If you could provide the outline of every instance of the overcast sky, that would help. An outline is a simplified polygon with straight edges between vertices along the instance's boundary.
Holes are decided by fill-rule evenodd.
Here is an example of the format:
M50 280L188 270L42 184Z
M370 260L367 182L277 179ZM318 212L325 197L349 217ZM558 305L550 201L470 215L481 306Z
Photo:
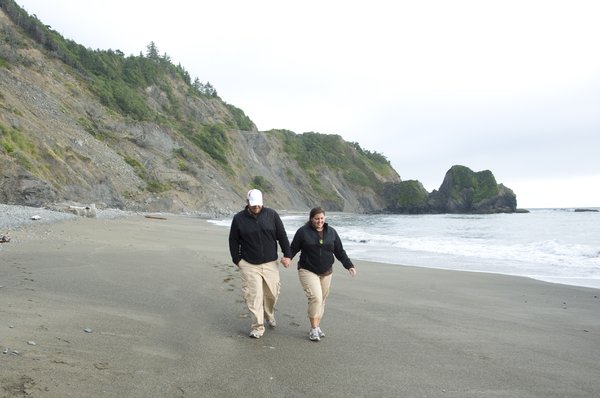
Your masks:
M119 49L127 55L143 53L151 41L176 64L180 64L194 77L213 85L223 100L242 109L262 131L277 128L301 133L310 131L341 135L345 140L359 143L362 148L384 154L403 180L419 179L428 191L439 188L448 169L457 163L476 171L491 170L498 181L516 192L519 208L600 206L600 56L600 0L517 0L343 1L221 0L201 1L107 0L16 0L28 12L64 36L92 49Z

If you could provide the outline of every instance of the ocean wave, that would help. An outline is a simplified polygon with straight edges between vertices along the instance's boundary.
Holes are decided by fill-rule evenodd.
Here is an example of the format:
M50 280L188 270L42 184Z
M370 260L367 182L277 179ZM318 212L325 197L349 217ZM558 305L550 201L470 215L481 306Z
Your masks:
M600 281L600 213L578 213L571 211L553 211L547 210L521 214L479 215L427 215L413 216L391 215L362 215L342 213L328 214L327 220L338 232L350 257L359 260L469 271L486 272L532 277L540 280L559 279L568 284L599 287L594 281ZM306 215L286 215L282 217L291 240L294 231L306 221ZM229 227L231 220L213 220L218 225Z

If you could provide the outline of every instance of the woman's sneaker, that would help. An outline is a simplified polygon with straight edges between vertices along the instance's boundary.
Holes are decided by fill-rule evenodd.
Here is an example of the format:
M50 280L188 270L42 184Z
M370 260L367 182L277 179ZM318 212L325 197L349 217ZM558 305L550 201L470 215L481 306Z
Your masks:
M257 330L251 330L249 334L249 337L253 338L258 339L262 336L261 333Z
M319 328L312 328L309 333L309 339L312 341L320 341Z
M320 327L317 328L319 337L321 338L325 337L325 333L322 331Z

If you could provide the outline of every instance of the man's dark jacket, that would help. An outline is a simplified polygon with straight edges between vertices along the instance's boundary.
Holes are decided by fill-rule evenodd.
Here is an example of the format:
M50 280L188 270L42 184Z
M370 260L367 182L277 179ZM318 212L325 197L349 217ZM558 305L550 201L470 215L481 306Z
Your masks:
M278 260L278 252L277 243L279 242L284 257L290 257L290 244L282 221L278 214L275 210L269 208L263 207L257 217L249 212L248 207L235 215L232 221L229 237L229 243L230 251L233 263L237 265L241 258L252 264L261 264Z

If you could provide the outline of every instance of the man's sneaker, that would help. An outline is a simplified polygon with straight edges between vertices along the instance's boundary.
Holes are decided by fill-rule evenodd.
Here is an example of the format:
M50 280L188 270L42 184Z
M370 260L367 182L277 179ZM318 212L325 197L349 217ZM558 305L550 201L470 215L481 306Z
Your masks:
M253 338L258 339L261 337L261 333L257 330L253 330L249 333L249 337Z
M317 328L319 337L321 338L325 337L325 333L322 331L320 327Z
M266 321L269 327L271 328L275 328L277 325L276 321L273 317L273 319L269 319Z
M312 328L309 333L309 339L312 341L320 341L319 330L318 328Z

